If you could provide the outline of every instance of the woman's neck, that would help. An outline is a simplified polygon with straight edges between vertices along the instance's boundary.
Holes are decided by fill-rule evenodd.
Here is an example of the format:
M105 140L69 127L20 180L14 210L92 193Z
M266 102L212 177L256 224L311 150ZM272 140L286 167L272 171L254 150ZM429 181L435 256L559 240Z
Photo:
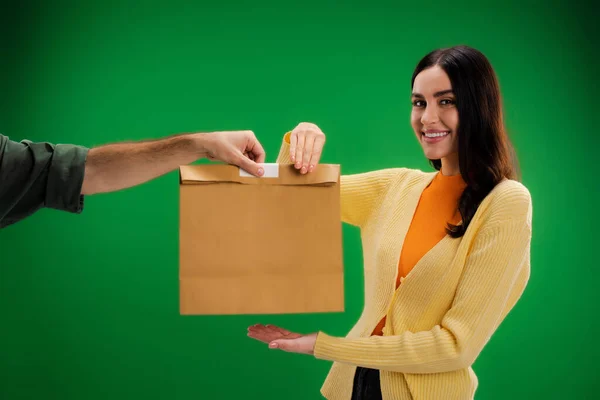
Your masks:
M442 175L447 176L451 176L460 174L460 169L459 162L458 153L453 153L441 159L441 171Z

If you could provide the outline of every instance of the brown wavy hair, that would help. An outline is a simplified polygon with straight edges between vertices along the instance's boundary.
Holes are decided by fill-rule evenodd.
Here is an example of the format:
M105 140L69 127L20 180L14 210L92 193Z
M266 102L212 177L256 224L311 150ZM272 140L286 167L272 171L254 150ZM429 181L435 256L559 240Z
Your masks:
M482 201L496 185L504 179L519 179L516 155L508 137L503 120L502 101L497 77L489 61L479 50L466 46L454 47L434 50L425 56L416 66L411 81L411 89L419 72L437 65L444 70L449 77L455 97L459 120L457 129L458 141L459 169L463 179L467 185L460 198L457 206L462 218L462 223L457 225L448 224L447 231L450 236L456 238L463 236ZM430 160L431 165L437 170L441 170L441 160Z

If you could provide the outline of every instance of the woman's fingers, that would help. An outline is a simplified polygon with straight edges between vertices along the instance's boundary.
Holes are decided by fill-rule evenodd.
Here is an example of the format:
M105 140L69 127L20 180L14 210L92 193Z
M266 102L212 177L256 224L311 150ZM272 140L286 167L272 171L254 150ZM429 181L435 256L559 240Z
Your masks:
M281 335L274 332L264 327L250 327L248 330L248 336L255 339L265 343L268 343L281 337Z
M301 337L302 335L288 331L288 330L272 325L268 324L268 325L257 324L248 328L248 336L261 341L268 343L274 340L283 339L293 339Z
M296 169L300 169L302 167L304 150L306 138L306 132L305 132L301 130L296 134L297 138L297 144L295 150L295 160L294 164Z
M310 159L308 162L308 172L314 171L320 160L325 141L325 135L321 135L315 137Z
M316 167L320 160L325 142L325 136L319 127L311 123L301 123L291 132L290 139L290 158L295 167L303 174L313 171Z
M311 159L313 151L313 147L315 142L315 135L309 132L305 134L305 139L304 148L302 154L302 160L300 172L303 174L309 173L309 163Z
M291 161L295 164L296 162L296 151L298 140L298 133L297 129L295 129L291 132L290 139L290 157Z

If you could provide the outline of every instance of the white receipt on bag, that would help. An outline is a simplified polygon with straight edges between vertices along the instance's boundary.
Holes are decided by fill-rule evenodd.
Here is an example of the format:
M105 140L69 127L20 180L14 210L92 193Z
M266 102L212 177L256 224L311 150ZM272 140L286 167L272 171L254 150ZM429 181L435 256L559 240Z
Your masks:
M279 177L279 163L259 163L258 165L264 169L264 174L260 177L255 176L240 168L239 171L241 177L246 177L269 178L275 178Z

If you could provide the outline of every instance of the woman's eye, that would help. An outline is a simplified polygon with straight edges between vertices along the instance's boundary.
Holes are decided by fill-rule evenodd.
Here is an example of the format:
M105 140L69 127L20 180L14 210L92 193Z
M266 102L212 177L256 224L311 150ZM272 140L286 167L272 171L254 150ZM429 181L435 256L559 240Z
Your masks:
M425 106L425 102L421 100L415 100L411 103L413 103L413 106L418 107L423 107Z
M440 101L440 104L443 105L450 105L455 104L454 100L448 99L444 99Z

